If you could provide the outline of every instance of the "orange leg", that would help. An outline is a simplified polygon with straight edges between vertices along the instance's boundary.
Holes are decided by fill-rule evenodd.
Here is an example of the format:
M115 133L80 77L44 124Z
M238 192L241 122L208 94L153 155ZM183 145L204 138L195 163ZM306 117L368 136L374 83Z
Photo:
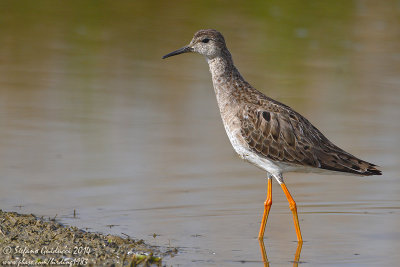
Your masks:
M266 225L269 213L272 203L272 177L268 177L268 178L267 197L265 202L264 203L264 211L262 220L258 237L260 241L262 238L263 240Z
M262 256L262 260L264 264L264 267L269 267L269 264L267 256L265 247L263 239L259 239L259 242Z
M291 195L290 194L285 184L281 182L281 186L286 196L289 203L289 206L293 214L294 223L296 231L297 238L298 242L302 242L302 238L300 229L297 211L297 207L295 202Z

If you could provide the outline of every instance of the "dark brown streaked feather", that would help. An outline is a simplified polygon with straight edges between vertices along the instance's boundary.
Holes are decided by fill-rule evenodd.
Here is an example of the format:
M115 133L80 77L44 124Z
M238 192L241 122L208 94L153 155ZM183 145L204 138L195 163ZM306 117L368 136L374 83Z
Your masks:
M241 108L237 115L242 123L242 134L250 149L261 156L268 158L274 161L323 169L334 171L350 173L361 175L378 175L382 172L377 169L375 165L362 160L346 152L335 145L331 142L315 127L305 118L287 106L277 101L271 99L262 94L247 84L243 93L249 97L242 97L242 104L245 108Z

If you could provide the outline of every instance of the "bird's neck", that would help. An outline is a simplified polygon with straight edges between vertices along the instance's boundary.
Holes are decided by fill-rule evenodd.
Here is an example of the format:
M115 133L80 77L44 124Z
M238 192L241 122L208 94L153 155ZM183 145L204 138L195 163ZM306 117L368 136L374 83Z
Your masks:
M237 102L246 82L244 80L236 68L233 63L232 57L228 53L228 55L212 58L214 59L207 59L209 64L210 72L211 72L213 85L221 115L223 119L227 116L226 114L230 113L238 107Z
M227 49L219 56L215 57L211 59L207 58L211 74L215 92L217 96L223 94L225 95L233 93L240 88L236 85L244 81L242 77L239 72L234 65L231 55Z
M207 62L208 62L213 79L215 78L213 77L229 76L235 67L233 63L232 57L229 51L227 50L223 50L220 55L217 56L212 58L207 58Z

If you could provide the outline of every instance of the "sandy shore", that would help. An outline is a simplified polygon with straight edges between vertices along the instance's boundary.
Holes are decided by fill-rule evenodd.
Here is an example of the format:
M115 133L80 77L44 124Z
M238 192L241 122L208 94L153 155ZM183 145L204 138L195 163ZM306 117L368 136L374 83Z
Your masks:
M67 227L53 220L47 220L39 218L32 214L28 215L11 212L4 212L0 209L0 265L19 266L45 265L74 266L82 265L89 266L148 266L153 265L158 266L162 266L162 257L172 256L176 254L177 250L172 248L162 252L159 248L145 244L143 240L134 240L111 235L105 235L98 233L86 232L75 227Z

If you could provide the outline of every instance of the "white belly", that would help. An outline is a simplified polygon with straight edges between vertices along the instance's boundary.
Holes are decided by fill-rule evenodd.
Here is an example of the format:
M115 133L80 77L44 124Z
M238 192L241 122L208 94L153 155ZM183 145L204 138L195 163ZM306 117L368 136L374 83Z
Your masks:
M234 149L239 156L243 159L247 161L264 170L276 178L279 183L283 182L281 175L287 168L284 165L274 162L251 151L245 141L241 136L239 127L235 127L234 129L224 122L224 126L229 139Z

